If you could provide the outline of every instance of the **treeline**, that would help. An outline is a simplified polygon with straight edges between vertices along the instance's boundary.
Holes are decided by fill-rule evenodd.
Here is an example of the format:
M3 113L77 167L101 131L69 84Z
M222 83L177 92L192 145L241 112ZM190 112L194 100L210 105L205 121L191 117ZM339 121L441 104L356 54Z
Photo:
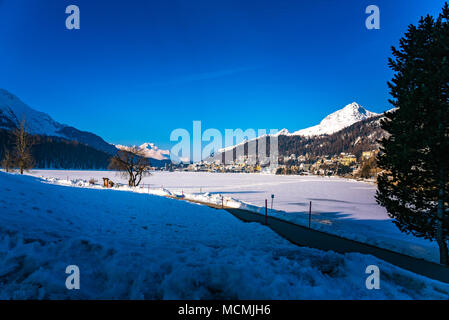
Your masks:
M62 138L34 135L30 137L32 143L31 150L31 154L35 162L35 168L58 169L107 169L111 155L75 141L68 141ZM14 149L14 138L11 131L0 129L0 159L3 159L6 151Z

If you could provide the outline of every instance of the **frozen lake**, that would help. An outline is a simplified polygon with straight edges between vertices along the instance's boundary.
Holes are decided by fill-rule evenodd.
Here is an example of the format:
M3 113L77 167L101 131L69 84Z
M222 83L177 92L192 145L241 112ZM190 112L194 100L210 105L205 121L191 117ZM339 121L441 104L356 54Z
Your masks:
M438 261L438 251L436 243L414 237L400 232L389 217L385 209L377 204L375 200L376 184L334 177L304 176L282 176L262 174L228 173L176 172L156 172L149 176L144 178L143 183L152 190L162 187L174 192L183 192L187 194L208 193L212 195L218 194L238 200L256 206L263 207L266 199L271 207L271 195L274 194L273 209L270 214L300 224L307 225L309 204L312 200L312 227L318 229L349 238L372 244L429 260ZM100 184L103 177L108 177L116 182L127 183L119 174L109 171L75 171L53 170L32 170L31 175L49 178L71 179L83 179L88 180L94 177Z

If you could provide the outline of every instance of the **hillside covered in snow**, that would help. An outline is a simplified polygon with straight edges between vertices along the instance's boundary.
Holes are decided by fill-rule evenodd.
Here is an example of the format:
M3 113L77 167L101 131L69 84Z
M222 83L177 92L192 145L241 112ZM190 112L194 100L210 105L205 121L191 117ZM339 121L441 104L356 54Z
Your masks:
M359 157L363 151L369 151L378 149L378 140L384 137L386 133L380 126L380 121L383 117L383 114L377 114L369 111L354 102L331 114L322 120L321 123L315 126L290 133L287 129L283 129L276 134L268 137L267 142L269 147L270 139L275 135L278 140L278 149L280 157L287 157L293 154L297 156L306 154L312 158L320 156L340 154L341 152L354 154ZM221 159L225 152L227 159L236 159L236 147L243 145L244 154L248 155L248 140L235 146L225 148L214 156L214 159ZM256 145L261 141L260 138L256 138Z
M16 128L23 119L26 123L26 126L29 133L36 135L55 137L88 145L91 147L109 154L113 154L117 151L114 146L104 141L101 137L89 132L79 130L75 128L55 121L47 114L33 109L23 102L16 96L4 89L0 89L0 129L10 130Z
M358 254L340 254L295 246L263 225L243 222L224 211L161 197L124 191L88 189L47 184L34 177L0 173L0 299L448 299L449 285L427 279L396 267L370 256ZM377 290L368 290L365 285L367 265L378 265L382 273L381 288ZM65 285L67 275L65 271L68 265L77 265L80 271L80 290L68 290Z
M314 126L304 129L293 132L291 135L296 136L305 136L309 137L323 135L327 135L335 133L345 128L350 126L355 123L378 115L377 113L371 112L366 109L355 102L347 105L343 108L325 117L318 125Z
M0 160L3 156L4 151L12 148L14 140L10 132L19 126L21 121L24 120L28 132L33 135L32 153L36 161L36 167L41 168L76 169L104 169L108 167L110 157L120 149L126 149L126 146L109 144L96 134L79 130L73 127L56 122L47 114L31 108L17 97L4 89L0 89ZM139 147L150 160L153 166L160 167L170 163L169 151L160 149L154 143L145 143Z

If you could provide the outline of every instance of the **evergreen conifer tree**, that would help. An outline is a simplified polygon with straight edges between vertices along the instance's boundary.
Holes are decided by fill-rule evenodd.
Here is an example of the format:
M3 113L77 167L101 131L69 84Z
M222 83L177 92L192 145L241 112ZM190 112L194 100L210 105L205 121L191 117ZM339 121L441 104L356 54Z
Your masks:
M399 49L392 48L394 59L389 59L389 65L396 74L389 84L392 98L390 102L395 107L382 122L382 127L389 135L381 141L381 152L378 157L379 167L384 170L378 177L377 201L385 207L401 231L432 240L436 240L440 249L440 263L449 266L447 242L449 235L449 81L449 8L447 2L437 20L430 16L421 18L417 26L411 25L400 42Z

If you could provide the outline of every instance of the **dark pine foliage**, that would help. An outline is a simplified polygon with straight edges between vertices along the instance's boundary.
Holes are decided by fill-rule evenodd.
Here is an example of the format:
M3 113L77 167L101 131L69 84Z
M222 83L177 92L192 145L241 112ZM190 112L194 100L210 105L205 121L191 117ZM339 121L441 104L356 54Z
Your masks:
M448 192L449 182L449 28L449 8L447 2L437 20L430 16L420 19L418 26L411 25L400 42L399 49L392 48L394 59L389 59L389 65L396 74L389 85L392 97L390 101L397 109L386 116L382 123L382 128L388 132L388 138L381 139L381 152L378 157L378 166L385 171L378 178L377 201L386 208L395 223L401 231L420 237L437 241L440 248L440 262L449 266L447 243L449 232Z
M107 169L111 155L75 141L68 141L60 138L35 135L31 137L32 142L31 153L35 161L35 168L68 169ZM14 147L14 139L10 130L0 130L0 160L7 150L12 150Z

